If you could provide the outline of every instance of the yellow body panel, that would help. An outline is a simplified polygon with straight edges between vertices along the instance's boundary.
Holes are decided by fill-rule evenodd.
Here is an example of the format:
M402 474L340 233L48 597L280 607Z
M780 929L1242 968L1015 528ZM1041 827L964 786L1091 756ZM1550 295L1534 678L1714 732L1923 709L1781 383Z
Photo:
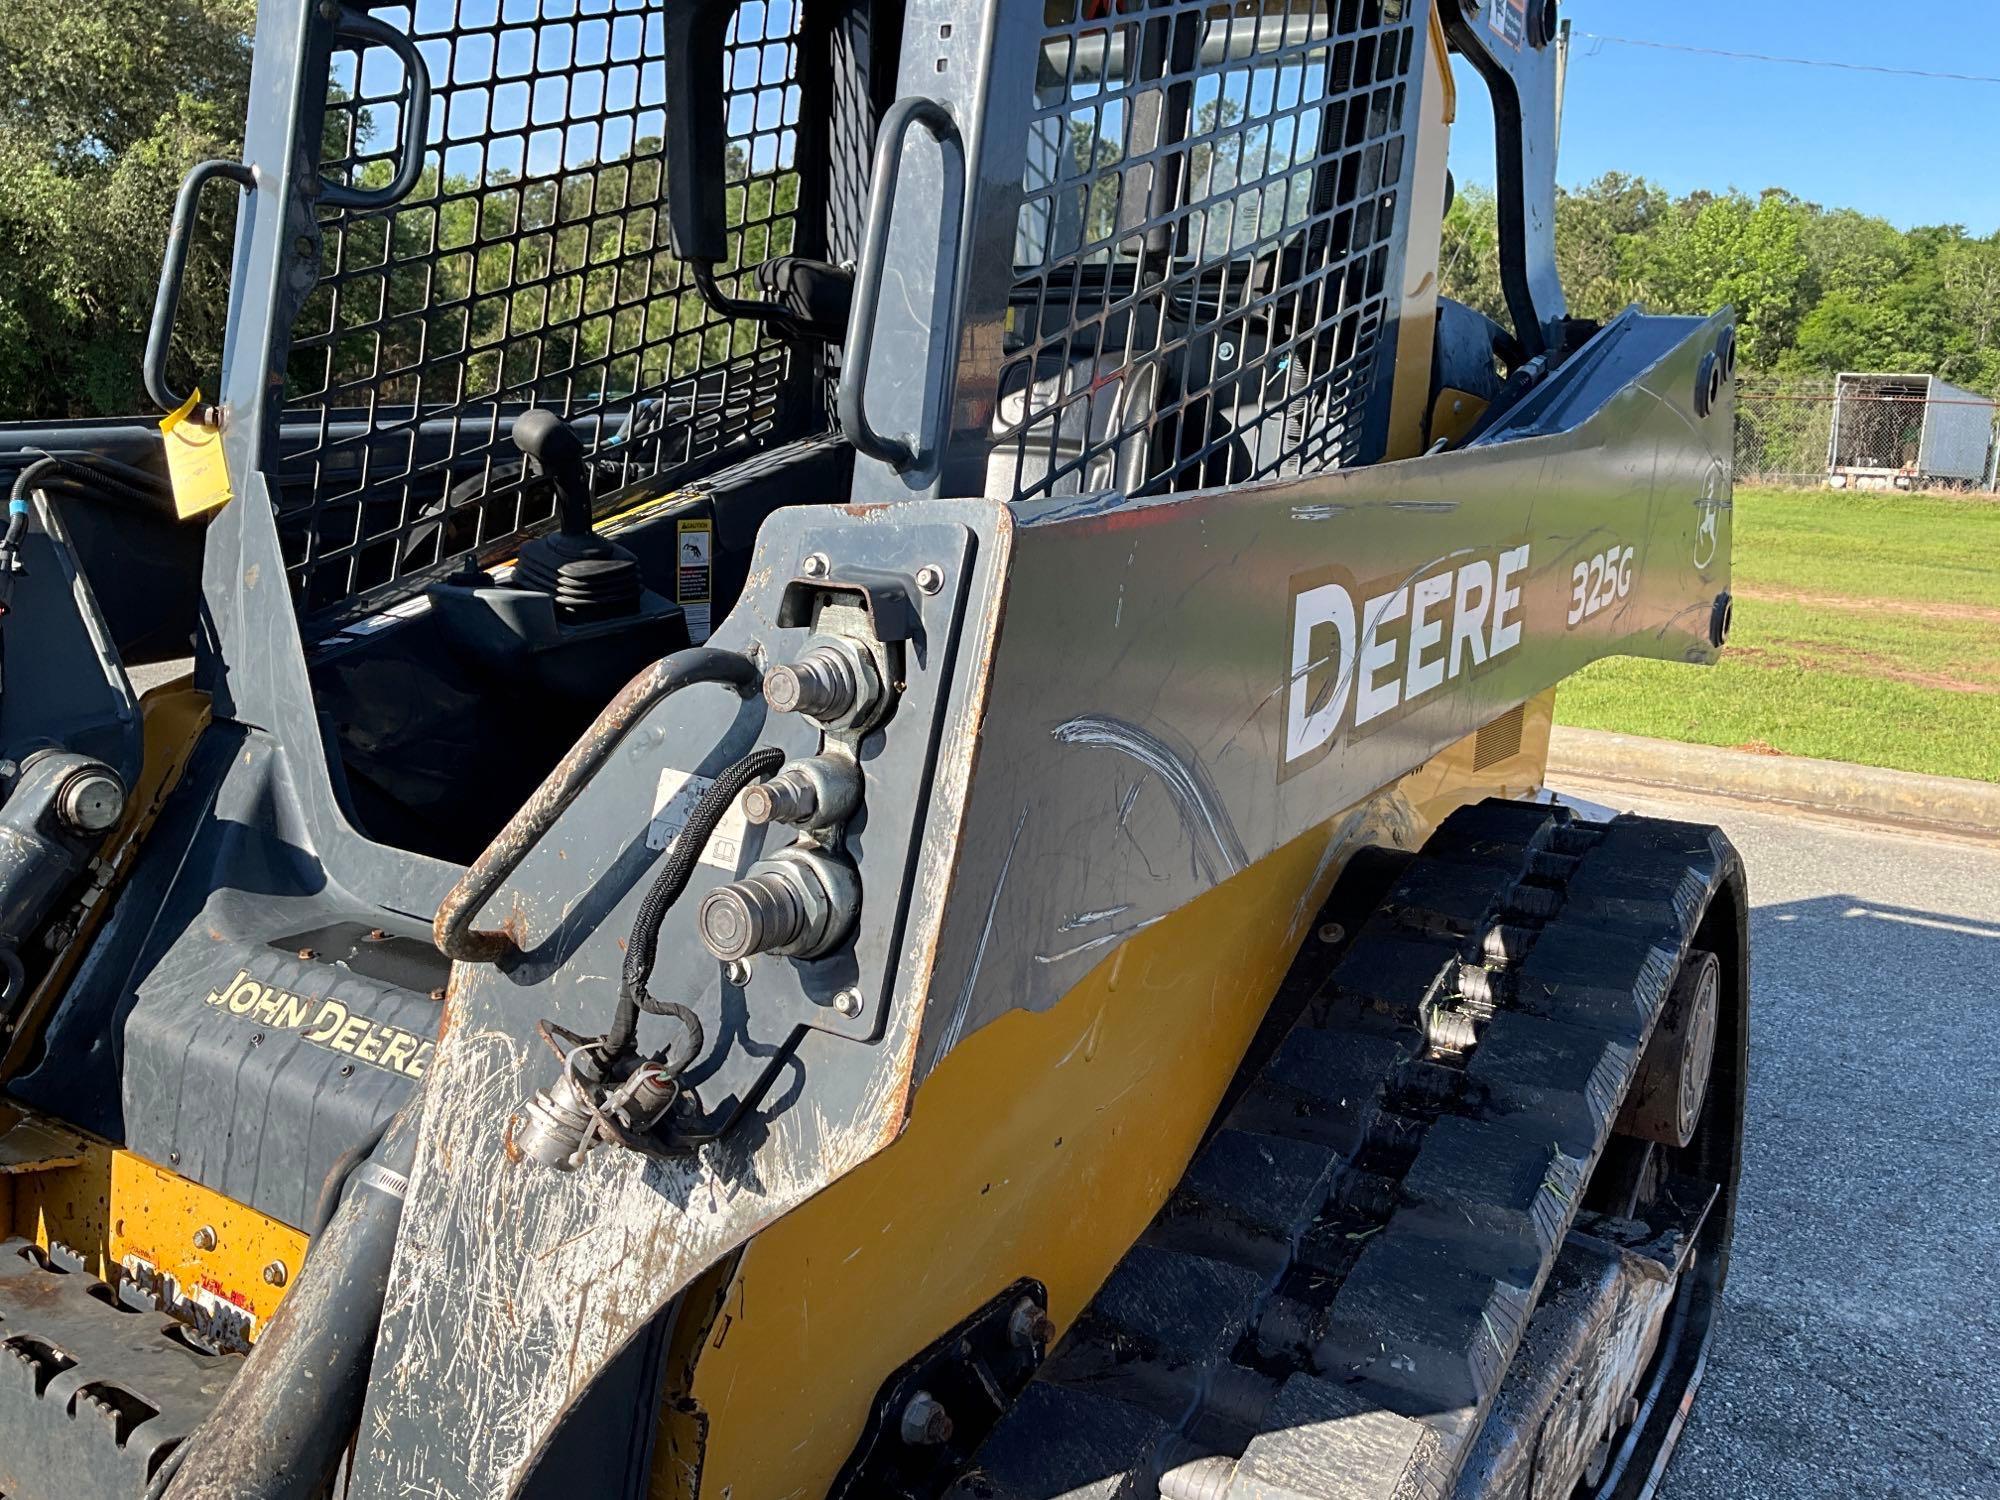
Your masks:
M179 1289L175 1299L198 1318L205 1307L224 1303L254 1318L253 1331L272 1315L303 1260L309 1240L297 1230L128 1152L85 1137L82 1163L23 1173L13 1178L10 1233L33 1238L45 1247L58 1242L81 1256L92 1273L108 1280L143 1267L173 1278ZM282 1265L282 1279L267 1279L266 1270Z
M1011 1012L960 1043L920 1087L907 1128L892 1146L762 1233L747 1247L709 1327L690 1391L670 1393L653 1494L750 1500L823 1494L850 1453L884 1377L1019 1276L1043 1281L1059 1328L1076 1316L1175 1185L1338 870L1361 843L1416 843L1424 830L1393 793L1308 833L1121 945L1048 1013Z
M1488 796L1523 798L1532 795L1543 786L1556 690L1549 689L1495 720L1488 726L1445 749L1400 781L1399 789L1428 827L1437 825L1457 807ZM1494 730L1505 730L1504 736L1494 736Z

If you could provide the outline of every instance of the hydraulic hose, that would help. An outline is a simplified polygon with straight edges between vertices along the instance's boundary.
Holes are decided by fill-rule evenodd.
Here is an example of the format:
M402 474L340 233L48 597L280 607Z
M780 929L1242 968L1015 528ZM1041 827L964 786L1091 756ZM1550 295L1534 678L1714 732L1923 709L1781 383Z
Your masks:
M0 535L0 617L10 612L13 581L21 539L25 534L30 512L29 503L23 498L15 497L9 501L7 524L4 533Z
M100 455L61 453L33 450L41 455L18 472L11 490L10 501L25 502L31 491L56 479L72 482L91 492L143 510L161 513L171 512L171 493L158 478L140 469Z
M640 1011L675 1016L688 1033L664 1062L669 1071L677 1073L700 1054L704 1039L700 1021L690 1009L676 1002L656 1002L646 991L656 961L659 936L667 912L684 892L692 872L716 827L744 788L780 768L786 756L775 746L754 750L725 769L701 795L640 906L627 944L615 1019L605 1039L614 1056L632 1045Z
M316 1241L324 1234L340 1204L346 1187L356 1169L377 1150L394 1121L393 1114L366 1137L339 1154L323 1179L308 1229L309 1238Z
M313 1500L320 1495L358 1427L375 1348L407 1180L417 1146L416 1110L406 1106L395 1118L376 1153L353 1174L354 1185L309 1253L296 1281L245 1361L223 1406L191 1434L149 1487L146 1500Z
M139 469L96 454L51 453L44 450L26 450L40 455L18 472L11 486L5 532L0 534L0 616L10 609L13 576L31 512L30 494L59 481L76 486L86 495L107 497L127 506L158 513L172 511L171 494L157 478Z

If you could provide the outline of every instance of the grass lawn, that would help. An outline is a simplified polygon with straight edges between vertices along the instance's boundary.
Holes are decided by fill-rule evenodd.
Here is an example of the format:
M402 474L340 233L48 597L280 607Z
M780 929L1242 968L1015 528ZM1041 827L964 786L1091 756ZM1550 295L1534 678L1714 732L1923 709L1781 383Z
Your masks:
M2000 781L2000 503L1989 499L1738 489L1734 514L1735 627L1720 664L1711 668L1626 659L1599 662L1564 685L1557 698L1558 722L1698 743L1829 758L1915 771Z

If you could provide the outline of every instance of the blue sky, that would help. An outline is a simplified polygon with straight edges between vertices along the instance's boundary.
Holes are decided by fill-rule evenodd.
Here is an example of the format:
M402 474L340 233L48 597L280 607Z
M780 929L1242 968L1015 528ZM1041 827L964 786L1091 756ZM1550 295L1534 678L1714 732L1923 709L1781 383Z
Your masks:
M1880 215L1898 226L1958 222L1979 235L2000 229L2000 84L1949 82L1729 59L1592 42L1584 32L1751 52L2000 77L2000 4L1993 0L1678 0L1672 5L1640 5L1631 0L1564 0L1574 34L1558 179L1569 186L1614 170L1647 177L1674 191L1782 186L1808 199ZM1484 87L1459 63L1459 121L1453 135L1452 168L1460 183L1492 183L1492 134Z

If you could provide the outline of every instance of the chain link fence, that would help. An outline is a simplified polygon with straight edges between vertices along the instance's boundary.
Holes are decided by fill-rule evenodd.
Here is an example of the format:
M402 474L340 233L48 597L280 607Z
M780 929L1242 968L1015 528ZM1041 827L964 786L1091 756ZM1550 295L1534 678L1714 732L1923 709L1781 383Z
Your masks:
M2000 451L1995 429L2000 403L1916 376L1861 376L1786 378L1745 376L1738 390L1735 448L1735 479L1738 484L1872 489L1994 491Z

